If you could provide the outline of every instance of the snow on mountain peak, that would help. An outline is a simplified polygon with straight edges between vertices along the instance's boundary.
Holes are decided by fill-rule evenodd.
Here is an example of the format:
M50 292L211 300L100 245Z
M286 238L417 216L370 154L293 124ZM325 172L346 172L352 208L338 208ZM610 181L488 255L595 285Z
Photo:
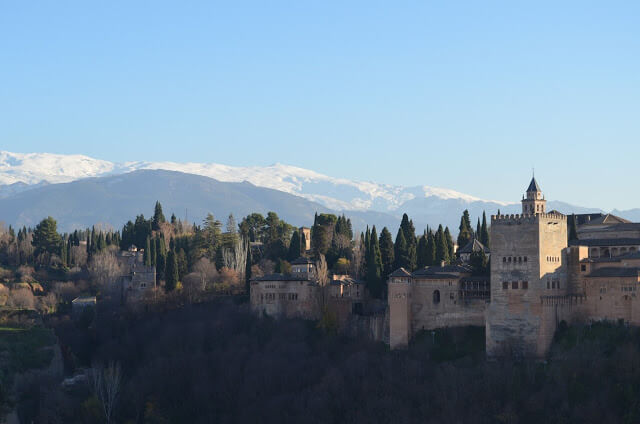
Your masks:
M83 155L69 155L45 153L16 153L0 151L0 186L21 183L32 185L47 183L63 183L86 178L125 173L142 169L167 170L199 175L225 182L240 182L247 181L259 187L269 188L304 197L335 210L355 210L396 211L404 202L421 197L436 197L444 199L459 199L465 202L483 201L482 199L452 190L427 186L415 187L407 187L330 177L308 169L278 163L268 166L239 167L213 163L139 162L115 163L96 159Z

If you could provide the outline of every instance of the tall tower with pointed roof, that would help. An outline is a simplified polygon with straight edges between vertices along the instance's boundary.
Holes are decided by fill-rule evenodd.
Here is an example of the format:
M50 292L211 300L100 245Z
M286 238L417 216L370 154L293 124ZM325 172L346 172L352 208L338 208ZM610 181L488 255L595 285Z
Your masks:
M531 215L542 214L546 213L546 201L538 184L535 178L536 177L532 177L530 184L526 192L526 197L523 196L522 203L522 215Z

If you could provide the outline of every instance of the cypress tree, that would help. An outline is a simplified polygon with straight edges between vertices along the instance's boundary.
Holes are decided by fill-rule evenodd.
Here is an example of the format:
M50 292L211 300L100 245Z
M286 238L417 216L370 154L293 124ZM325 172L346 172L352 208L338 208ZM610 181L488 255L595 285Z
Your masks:
M487 224L486 214L483 210L482 226L481 224L480 240L482 244L488 247L489 245L490 239L489 232Z
M417 268L419 269L423 268L428 265L427 250L427 241L428 237L425 229L424 235L420 238L418 242L417 253Z
M287 256L287 260L290 262L300 257L301 247L299 233L299 231L294 231L290 241L289 248Z
M436 245L435 238L433 232L429 230L427 234L426 254L425 261L426 266L433 266L436 262Z
M157 261L156 267L157 273L164 279L165 273L167 260L167 256L166 247L163 236L161 236L156 238L156 263Z
M144 252L143 257L143 261L145 266L151 266L151 248L150 237L148 236L146 240L146 243Z
M453 261L455 257L455 250L454 243L451 236L448 226L445 229L444 236L448 249L448 255L449 261Z
M448 263L450 258L449 257L449 247L447 242L445 238L444 230L441 224L439 226L435 236L436 254L436 261L437 265L444 261L444 263Z
M459 234L457 240L458 245L460 248L466 246L473 236L473 232L471 228L470 218L468 210L464 210L463 214L461 217L459 228Z
M480 218L478 218L477 222L476 231L474 237L479 240L481 237L481 229Z
M380 249L375 226L373 226L369 242L370 244L367 266L366 278L369 291L373 297L381 298L382 294L382 263Z
M395 262L394 268L397 269L401 267L405 268L407 271L411 271L411 261L409 256L407 243L401 227L397 234L394 246L394 250Z
M381 258L382 264L382 272L383 278L387 278L389 274L393 272L394 262L395 258L394 253L394 245L391 234L385 226L381 232L379 241Z
M150 246L149 255L150 265L155 266L157 265L157 255L156 244L155 240L151 239L148 237L150 240Z
M417 265L417 241L415 233L415 228L412 220L409 220L407 213L403 214L403 215L400 227L403 232L404 237L407 245L406 254L408 258L408 266L407 270L411 271L415 269Z
M249 242L247 242L248 246L247 247L247 255L245 269L245 294L249 295L250 293L250 289L251 271L253 259L252 254L251 248L249 244Z
M67 242L63 240L61 244L61 249L60 256L63 267L67 267L68 265L67 258L68 260L68 244Z
M179 280L179 273L177 259L176 255L174 251L169 251L167 258L165 277L165 291L169 292L175 289Z

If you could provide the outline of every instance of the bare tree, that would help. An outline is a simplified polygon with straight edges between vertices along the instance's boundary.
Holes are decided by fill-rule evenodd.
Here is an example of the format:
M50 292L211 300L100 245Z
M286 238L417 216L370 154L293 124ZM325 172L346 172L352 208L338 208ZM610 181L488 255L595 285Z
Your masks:
M89 264L88 271L93 282L100 286L105 286L114 282L115 282L116 278L121 275L122 271L119 263L114 252L110 250L106 250L93 256Z
M12 307L24 309L35 309L35 301L34 296L31 290L27 288L18 288L10 291L10 292L7 304Z
M362 277L361 273L363 267L365 256L365 246L361 241L361 237L355 237L355 245L353 249L353 258L351 262L351 274L354 278L358 279Z
M197 273L200 280L201 290L206 290L209 284L213 283L216 278L218 274L215 265L205 257L199 259L193 267L194 273Z
M102 405L104 415L107 424L112 422L114 412L117 402L122 379L121 370L119 363L110 362L106 369L99 365L94 365L89 371L89 379L94 393Z
M322 287L328 286L329 280L329 275L327 263L324 255L321 254L319 259L315 265L316 269L316 273L318 284Z
M244 276L246 264L248 248L248 243L243 239L237 238L232 248L223 249L223 255L224 267L234 270L237 275L242 279Z
M81 266L86 265L87 261L87 252L85 246L71 246L71 262L77 266Z

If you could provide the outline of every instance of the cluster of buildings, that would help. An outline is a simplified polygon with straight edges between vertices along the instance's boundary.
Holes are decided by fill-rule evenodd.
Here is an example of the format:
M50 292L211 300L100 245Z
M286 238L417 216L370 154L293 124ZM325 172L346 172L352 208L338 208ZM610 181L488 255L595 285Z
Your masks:
M609 214L575 215L578 239L568 242L568 217L558 212L546 210L546 201L538 184L533 178L522 201L522 214L491 216L490 245L491 258L490 278L472 283L464 273L452 274L445 285L445 279L431 280L422 278L423 269L410 274L400 270L393 273L389 280L390 346L396 348L406 346L418 330L465 325L486 326L486 350L488 356L513 355L525 357L543 357L549 350L556 329L561 320L570 324L601 320L619 320L640 326L640 302L637 296L637 289L640 282L640 225ZM470 296L466 296L468 289L480 288Z
M640 281L640 225L610 214L594 214L572 215L577 225L577 239L568 241L568 217L556 211L547 211L546 201L534 177L522 200L522 213L513 215L495 215L491 217L490 246L484 246L475 239L458 251L459 261L455 264L428 267L411 272L401 268L389 275L385 317L385 339L392 348L405 348L419 331L446 327L469 326L484 326L486 330L486 350L488 356L512 355L526 357L543 357L549 349L557 326L562 321L572 324L600 320L620 320L633 325L640 325L640 302L637 292ZM336 304L346 314L357 314L367 307L367 298L363 283L345 277L335 278L325 290L320 290L314 264L305 257L292 263L292 274L284 276L278 274L254 279L251 283L251 306L256 313L292 317L318 318L322 304ZM490 258L490 276L475 276L469 263L472 253L480 251Z

